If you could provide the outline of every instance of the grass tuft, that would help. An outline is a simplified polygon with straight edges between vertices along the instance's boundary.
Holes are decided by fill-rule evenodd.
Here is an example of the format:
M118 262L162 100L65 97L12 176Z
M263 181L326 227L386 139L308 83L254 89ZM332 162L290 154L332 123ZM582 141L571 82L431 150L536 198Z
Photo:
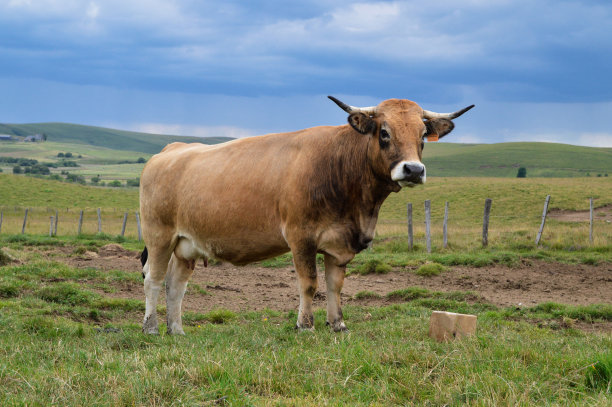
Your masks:
M609 395L612 391L612 352L600 356L597 361L592 364L588 367L585 375L586 377L586 386L591 389L596 390L602 390Z
M381 298L381 295L377 293L370 291L365 290L359 292L354 295L354 299L368 299Z
M0 266L8 265L16 260L13 256L10 255L7 251L2 248L0 248Z
M431 292L425 288L417 287L409 287L409 288L397 290L391 292L387 294L387 297L391 299L398 300L409 301L430 296Z
M216 309L204 314L205 319L212 323L217 324L222 324L236 318L237 315L233 311L225 309Z
M354 271L360 274L385 274L392 271L392 267L388 264L384 263L378 259L369 259L364 263L358 266Z
M446 271L446 269L443 265L436 263L428 263L421 266L417 269L415 273L420 276L423 276L427 277L432 276L436 276L440 274L445 271Z
M17 282L13 281L8 281L10 282L0 282L0 298L11 298L18 297L21 291L20 286Z
M44 301L67 305L90 305L96 296L95 294L90 292L81 290L78 285L73 283L63 282L56 284L41 288L36 292L36 296Z

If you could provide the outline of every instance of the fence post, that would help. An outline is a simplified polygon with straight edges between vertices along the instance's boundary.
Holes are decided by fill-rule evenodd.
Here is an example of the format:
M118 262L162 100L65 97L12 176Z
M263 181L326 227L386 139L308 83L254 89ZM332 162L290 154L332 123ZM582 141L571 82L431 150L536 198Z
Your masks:
M449 203L447 200L445 203L445 208L443 226L443 248L447 248L448 239L447 238L447 227L448 219Z
M593 214L594 210L593 203L593 198L590 198L590 223L589 236L589 240L592 245L593 242Z
M54 216L50 216L50 221L49 236L52 237L53 235L54 218Z
M537 235L535 244L538 245L541 239L541 238L545 224L547 213L549 203L550 199L550 195L547 195L545 200L544 207L542 215L542 221Z
M427 252L431 254L431 235L430 231L431 231L430 225L431 221L431 204L430 200L426 200L425 203L425 212L426 234L426 240Z
M485 201L483 220L482 241L483 248L488 246L488 235L489 219L492 202L493 201L489 198L488 197Z
M125 212L122 226L121 235L122 236L124 236L128 216L128 212Z
M58 210L56 210L55 219L54 231L54 235L57 236L58 219L59 218L58 214Z
M101 209L99 208L97 208L98 224L98 233L102 233L102 228L101 213Z
M29 208L26 208L24 218L22 229L22 234L26 233L25 232L26 225L28 213Z
M408 203L407 205L407 209L408 229L408 234L409 250L413 250L413 230L412 209L412 203Z
M142 239L141 226L139 213L135 211L137 224L138 237L138 241L141 241Z
M3 211L0 211L0 234L1 232L2 227L3 215Z
M83 210L80 210L80 215L78 225L78 230L77 234L79 235L81 234L83 219Z

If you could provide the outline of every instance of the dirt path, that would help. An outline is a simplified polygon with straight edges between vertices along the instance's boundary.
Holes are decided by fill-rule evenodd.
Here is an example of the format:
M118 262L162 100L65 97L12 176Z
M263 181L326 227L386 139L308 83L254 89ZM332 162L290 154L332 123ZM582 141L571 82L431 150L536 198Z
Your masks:
M556 209L551 209L548 214L549 218L567 222L589 222L590 210L576 211ZM607 205L599 208L594 208L594 221L600 221L609 223L612 222L612 205Z
M344 304L381 305L387 303L387 299L353 299L354 294L365 290L374 292L383 296L392 291L406 287L417 286L438 291L474 291L490 303L501 306L521 305L528 306L549 301L574 305L583 305L612 302L612 264L588 265L572 265L531 261L514 268L498 265L479 268L456 266L436 277L420 277L404 269L381 275L352 275L346 278L342 295ZM271 309L284 311L297 309L298 303L297 281L292 267L274 269L255 266L238 267L230 265L217 265L205 267L199 262L191 281L209 293L205 296L192 287L185 297L184 310L206 312L216 308L225 308L237 311ZM58 248L46 255L77 268L92 267L103 271L116 269L141 273L141 268L137 252L129 252L117 245L107 245L96 253L87 253L78 257L70 256L73 247ZM144 299L142 283L126 282L115 286L116 292L107 295L125 298ZM323 273L319 272L319 291L315 297L315 307L325 307L325 283Z

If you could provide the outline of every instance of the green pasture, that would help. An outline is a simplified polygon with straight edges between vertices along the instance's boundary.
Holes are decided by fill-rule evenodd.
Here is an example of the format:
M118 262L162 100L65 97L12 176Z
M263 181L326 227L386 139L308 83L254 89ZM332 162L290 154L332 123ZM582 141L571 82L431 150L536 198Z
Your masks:
M138 206L138 188L107 188L82 185L21 175L0 174L0 205L4 207L20 207L65 208L76 208L80 209L93 208L117 209L121 208L136 210Z
M443 142L439 143L426 143L423 160L427 167L428 175L435 177L494 177L515 178L520 167L526 167L528 178L537 177L601 177L612 176L612 148L585 147L553 143L529 142L486 144L461 144ZM120 161L135 160L139 157L147 158L159 152L166 144L176 141L216 144L231 139L222 137L202 138L149 134L65 123L38 123L34 124L0 124L0 134L11 134L19 138L38 133L47 135L47 142L25 143L20 141L0 142L0 155L36 159L40 161L53 161L59 151L83 155L79 162L85 165L94 164L108 166L118 165ZM136 178L142 167L131 169L109 169L110 173L122 172L121 179ZM106 179L111 179L112 175L106 176L103 168L86 174L100 175ZM4 171L11 168L2 167Z
M551 194L550 209L582 211L583 220L576 222L548 219L541 242L544 248L574 252L595 251L609 257L612 246L612 225L608 218L595 216L593 230L593 242L589 242L589 227L588 218L589 198L593 197L595 208L605 207L612 204L612 178L538 178L534 179L474 178L451 178L431 177L425 186L404 189L399 193L392 193L381 208L374 247L384 245L386 252L408 252L406 206L410 202L413 206L413 227L417 252L425 249L424 200L429 199L432 203L432 247L436 253L473 251L481 249L484 200L489 197L493 200L489 228L489 244L493 249L514 251L533 249L546 195ZM85 186L24 176L0 174L0 208L4 217L2 233L21 233L25 208L30 208L26 233L48 234L50 217L59 209L58 234L76 234L80 209L85 210L85 226L87 233L95 233L97 229L96 207L102 208L104 233L116 234L120 232L124 212L129 211L128 236L135 236L135 213L138 209L138 188L108 188ZM445 201L449 201L448 248L442 248L442 224Z
M141 157L148 159L153 154L123 150L119 150L93 145L73 143L55 142L48 141L35 143L29 142L4 142L0 144L0 156L5 157L26 158L35 159L41 162L57 162L58 158L58 153L64 153L69 152L74 156L69 159L83 165L95 164L100 165L115 165L121 161L134 161ZM2 163L5 172L8 164ZM77 157L81 154L81 158Z
M99 177L101 181L119 180L125 185L125 180L138 178L144 167L143 163L135 163L140 158L148 160L152 154L110 149L102 147L83 144L50 142L38 143L12 142L14 143L1 143L0 148L0 157L28 158L37 160L41 163L57 163L61 159L57 157L58 153L72 152L72 157L67 159L77 163L79 167L66 167L50 168L51 174L59 174L63 171L67 171L73 174L83 176L89 184L92 177ZM15 164L4 163L0 162L0 167L5 174L11 174Z
M426 143L423 160L426 165L428 175L450 177L499 177L516 178L519 167L526 167L528 177L585 177L612 176L612 148L596 148L553 143L531 142L517 142L515 143L480 144ZM448 137L452 139L452 134Z
M571 306L549 303L529 308L499 308L480 301L472 292L438 293L415 287L401 287L387 296L396 303L383 307L345 306L344 313L350 333L332 333L325 326L325 311L315 311L316 332L295 332L296 312L261 311L236 313L222 309L204 313L185 313L186 337L146 336L140 332L144 301L117 298L112 295L118 285L141 282L140 273L115 270L76 269L43 258L35 251L23 248L65 244L56 238L4 238L2 251L18 261L0 267L0 405L97 405L120 406L143 405L291 405L309 406L332 405L530 406L535 405L565 406L569 405L608 406L611 402L612 337L609 332L581 328L612 322L612 305ZM428 319L433 309L478 314L478 331L474 337L449 343L437 343L428 337ZM80 247L94 251L109 240L86 238L73 251L78 254ZM186 296L211 295L191 287ZM165 306L158 306L163 319ZM367 297L367 291L355 296Z
M54 142L74 144L81 144L86 148L90 146L106 147L107 149L155 154L161 150L165 145L175 141L192 142L199 142L209 144L215 144L230 140L226 137L205 137L207 138L151 134L119 130L107 128L66 123L34 123L30 124L0 124L0 134L7 134L16 136L20 138L35 134L45 134L48 142ZM72 146L73 149L79 148Z

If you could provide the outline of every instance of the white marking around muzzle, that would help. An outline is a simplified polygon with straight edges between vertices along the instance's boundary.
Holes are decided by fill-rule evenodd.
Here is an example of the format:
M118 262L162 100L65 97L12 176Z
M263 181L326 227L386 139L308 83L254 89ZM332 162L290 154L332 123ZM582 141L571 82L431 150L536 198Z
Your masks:
M402 161L393 168L391 172L391 176L392 180L398 182L399 185L403 187L407 186L412 188L418 184L424 184L426 181L426 167L422 163L414 161ZM415 183L410 181L406 181L405 179L407 175L405 172L405 164L416 166L421 168L423 173L419 183Z

